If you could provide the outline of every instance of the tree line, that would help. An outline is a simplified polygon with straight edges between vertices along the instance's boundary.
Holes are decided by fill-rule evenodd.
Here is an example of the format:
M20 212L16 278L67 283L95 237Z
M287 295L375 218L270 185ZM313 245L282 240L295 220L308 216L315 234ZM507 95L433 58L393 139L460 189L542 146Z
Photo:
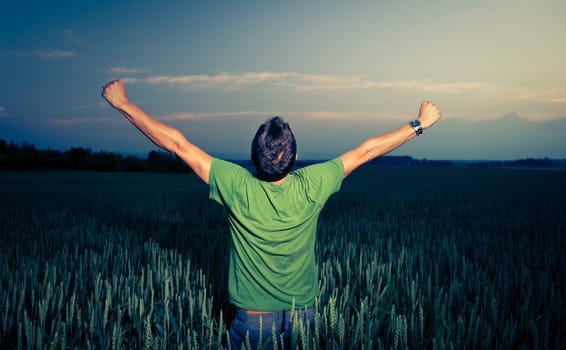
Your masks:
M89 148L73 147L66 151L52 150L38 150L34 145L26 143L19 145L13 142L0 141L0 170L68 170L114 172L153 172L176 173L188 173L192 170L176 156L169 153L151 150L145 158L132 155L124 155L103 151L94 152Z
M161 151L151 150L145 158L134 155L124 155L103 151L94 152L89 148L73 147L66 151L50 150L39 150L32 144L24 143L20 145L0 139L0 170L61 170L94 171L111 172L150 172L173 173L188 173L193 172L183 161L173 154ZM545 158L541 159L527 158L510 161L479 161L462 163L470 167L480 168L517 167L566 167L566 159L553 159ZM415 166L454 166L458 164L448 160L439 160L415 159L409 156L383 156L369 162L366 166L392 166L396 167ZM251 161L235 160L237 164L253 169ZM296 168L316 163L318 161L297 161Z

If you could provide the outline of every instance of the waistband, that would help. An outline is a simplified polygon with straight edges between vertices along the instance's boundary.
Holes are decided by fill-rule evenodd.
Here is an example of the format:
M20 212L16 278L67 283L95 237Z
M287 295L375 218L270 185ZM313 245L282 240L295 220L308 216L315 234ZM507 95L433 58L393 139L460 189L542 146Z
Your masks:
M243 312L247 315L260 315L275 314L280 313L289 312L292 310L272 311L263 311L247 309L239 308L236 307L236 310ZM310 305L305 308L300 308L293 310L296 312L301 312L308 311L314 309L314 305Z
M241 309L244 310L247 315L256 315L273 314L277 312L261 311L245 309Z

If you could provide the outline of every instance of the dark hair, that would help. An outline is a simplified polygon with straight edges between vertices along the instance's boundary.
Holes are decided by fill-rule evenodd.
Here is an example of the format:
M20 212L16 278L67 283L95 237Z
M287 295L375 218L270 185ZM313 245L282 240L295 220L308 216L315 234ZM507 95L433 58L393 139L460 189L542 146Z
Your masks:
M296 140L289 126L283 119L278 116L274 116L261 125L258 129L252 142L251 153L251 157L257 173L256 174L257 178L264 181L276 181L281 179L287 175L293 168L296 158Z

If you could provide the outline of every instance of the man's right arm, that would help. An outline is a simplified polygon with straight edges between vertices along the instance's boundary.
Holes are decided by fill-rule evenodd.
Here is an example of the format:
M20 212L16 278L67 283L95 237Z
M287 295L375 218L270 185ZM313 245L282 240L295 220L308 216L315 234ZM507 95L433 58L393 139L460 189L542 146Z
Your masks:
M170 126L163 123L149 115L135 104L129 101L126 95L126 91L122 80L116 80L110 82L104 86L102 95L115 109L119 111L140 131L155 144L161 148L175 154L189 166L201 180L208 184L209 182L209 174L212 161L212 157L200 148L188 141L180 131Z
M395 149L409 140L416 136L416 131L409 125L408 124L388 133L370 138L366 140L356 148L345 153L339 157L344 165L344 177L346 177L359 167L367 162L387 153ZM420 106L418 119L421 123L423 129L429 128L441 118L441 112L434 104L428 101L424 101Z

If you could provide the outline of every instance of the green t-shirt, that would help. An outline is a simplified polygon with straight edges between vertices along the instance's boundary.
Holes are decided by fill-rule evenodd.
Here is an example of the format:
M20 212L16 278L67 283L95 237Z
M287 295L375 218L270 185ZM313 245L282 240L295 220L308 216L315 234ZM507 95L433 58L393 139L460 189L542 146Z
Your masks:
M210 197L227 208L232 243L230 251L229 284L230 303L241 308L265 311L281 311L291 309L294 299L297 309L311 303L316 296L318 285L318 276L314 253L315 247L315 236L318 217L327 199L340 188L344 173L344 168L340 158L302 168L290 173L281 185L259 180L243 167L214 157L209 176Z

